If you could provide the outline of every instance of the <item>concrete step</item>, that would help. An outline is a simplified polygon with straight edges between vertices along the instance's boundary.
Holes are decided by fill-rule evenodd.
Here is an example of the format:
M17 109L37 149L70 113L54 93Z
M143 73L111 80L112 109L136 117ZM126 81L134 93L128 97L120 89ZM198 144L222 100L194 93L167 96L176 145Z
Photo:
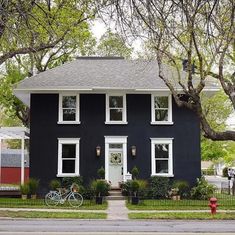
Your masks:
M116 196L108 196L107 195L106 200L125 200L125 197L123 196L118 196L120 195Z
M109 196L122 196L122 194L120 190L113 190L109 191Z

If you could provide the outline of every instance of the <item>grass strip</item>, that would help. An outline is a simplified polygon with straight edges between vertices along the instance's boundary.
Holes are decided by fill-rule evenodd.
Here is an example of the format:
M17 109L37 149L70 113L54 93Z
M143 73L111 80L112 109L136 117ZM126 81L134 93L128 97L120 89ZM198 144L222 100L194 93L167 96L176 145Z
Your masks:
M107 218L107 214L105 213L96 213L88 212L90 213L78 212L50 212L32 211L0 211L0 217L20 218L51 218L70 219L105 219Z
M23 200L20 198L0 198L0 208L42 208L46 209L50 208L57 209L75 209L77 208L71 207L66 201L64 204L60 204L54 207L49 207L45 205L44 200L45 199L38 199L34 200L30 199ZM106 210L108 206L107 202L105 202L101 205L97 205L94 200L84 200L82 206L81 206L78 208L76 209L82 210Z
M183 212L178 213L172 212L167 212L163 213L129 213L128 216L131 219L169 219L196 220L234 220L235 218L235 213L221 213L221 212L214 215L209 214L211 213L205 212L193 212L195 213Z
M148 199L150 200L143 200L137 205L133 205L129 202L125 202L128 209L133 210L204 210L210 208L208 207L209 201L201 200L186 200L186 199L178 201L170 200ZM231 210L235 209L235 200L233 201L220 200L218 201L219 207L219 209L224 209L224 210L228 209Z

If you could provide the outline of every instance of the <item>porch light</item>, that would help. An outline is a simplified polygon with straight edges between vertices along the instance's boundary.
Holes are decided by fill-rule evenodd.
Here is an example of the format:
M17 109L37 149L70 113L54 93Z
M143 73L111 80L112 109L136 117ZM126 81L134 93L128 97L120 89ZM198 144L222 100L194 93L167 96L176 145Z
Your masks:
M96 155L98 158L101 154L101 148L102 147L98 146L96 148Z
M131 146L131 154L132 156L136 156L136 146Z

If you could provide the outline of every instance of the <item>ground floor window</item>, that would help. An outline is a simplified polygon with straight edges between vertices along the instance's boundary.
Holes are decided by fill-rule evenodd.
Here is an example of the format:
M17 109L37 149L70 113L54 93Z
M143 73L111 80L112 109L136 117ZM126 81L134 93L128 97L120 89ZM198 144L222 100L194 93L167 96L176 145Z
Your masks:
M70 177L75 176L79 176L79 145L80 139L76 138L77 139L63 138L64 139L60 138L58 140L58 172L57 177L64 176L62 177L66 176Z
M151 138L151 161L152 167L151 165L152 171L152 175L161 176L173 176L173 152L172 145L173 139L169 139Z

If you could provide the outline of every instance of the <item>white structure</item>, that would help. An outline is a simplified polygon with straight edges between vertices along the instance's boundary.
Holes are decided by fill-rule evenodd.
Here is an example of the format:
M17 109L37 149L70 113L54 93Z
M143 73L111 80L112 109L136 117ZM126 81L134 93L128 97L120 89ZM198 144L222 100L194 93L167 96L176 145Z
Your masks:
M0 184L1 182L1 162L2 144L2 140L9 139L20 139L21 141L21 184L25 183L24 182L24 159L25 139L29 139L29 129L24 127L0 127Z

